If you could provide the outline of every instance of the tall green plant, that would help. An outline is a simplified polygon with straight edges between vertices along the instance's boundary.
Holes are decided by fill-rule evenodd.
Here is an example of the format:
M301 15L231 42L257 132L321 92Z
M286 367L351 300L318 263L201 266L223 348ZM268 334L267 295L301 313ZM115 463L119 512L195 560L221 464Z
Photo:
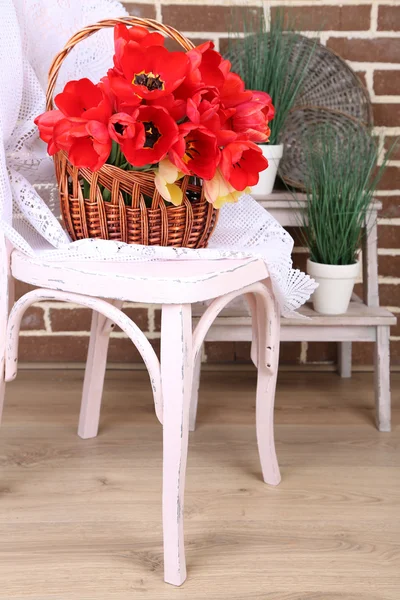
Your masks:
M279 136L289 112L293 106L305 80L309 63L315 49L316 42L312 43L298 34L294 23L286 20L283 10L279 8L274 13L274 17L267 22L264 18L257 20L245 12L243 18L244 38L239 38L239 34L235 33L236 25L232 23L228 46L228 57L232 64L232 69L240 75L246 84L246 88L267 92L271 97L276 110L275 118L270 123L271 132L270 139L271 144L279 144Z
M337 132L330 123L315 128L304 142L305 167L307 172L306 185L307 204L302 217L302 233L304 241L310 252L310 259L314 262L335 265L348 265L356 262L366 222L374 193L386 167L388 155L379 169L377 165L379 152L377 142L367 130L348 127L345 135L338 137Z

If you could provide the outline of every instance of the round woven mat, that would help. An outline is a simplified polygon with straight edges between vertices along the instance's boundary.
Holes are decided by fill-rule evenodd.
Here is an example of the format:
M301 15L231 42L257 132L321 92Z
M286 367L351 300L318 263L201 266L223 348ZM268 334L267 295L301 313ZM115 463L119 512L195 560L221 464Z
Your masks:
M309 62L306 76L300 93L295 103L294 108L305 106L321 107L339 111L351 116L369 126L373 123L371 102L367 91L356 74L343 59L326 47L315 41L300 35L298 41L295 46L296 52L309 54L311 48L315 45L314 51Z
M284 155L279 166L279 175L287 185L305 190L306 170L305 149L311 136L316 129L328 124L336 130L338 153L343 145L351 143L351 132L357 133L362 132L366 138L366 143L371 139L368 133L368 129L358 120L339 111L312 107L303 107L292 111L288 117L285 129L282 133L281 141L284 145Z

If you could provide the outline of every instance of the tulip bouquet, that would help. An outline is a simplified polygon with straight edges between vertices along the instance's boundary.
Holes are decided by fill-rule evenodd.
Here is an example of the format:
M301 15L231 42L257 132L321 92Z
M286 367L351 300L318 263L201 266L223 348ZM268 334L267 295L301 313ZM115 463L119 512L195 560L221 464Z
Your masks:
M138 25L131 27L119 23L114 30L115 53L113 61L114 65L100 82L94 83L87 78L68 82L63 91L55 97L56 109L48 111L37 117L35 122L39 129L41 139L47 142L49 155L65 151L72 166L98 171L106 163L127 171L154 171L154 184L164 200L178 206L183 202L183 194L179 181L184 175L201 179L206 199L217 209L227 202L236 202L240 196L258 182L259 173L269 166L256 142L267 142L270 134L268 123L274 116L274 108L270 97L266 92L246 90L242 79L230 70L232 65L216 51L212 42L207 42L186 52L171 52L164 46L165 36ZM106 201L109 190L103 189L103 197Z

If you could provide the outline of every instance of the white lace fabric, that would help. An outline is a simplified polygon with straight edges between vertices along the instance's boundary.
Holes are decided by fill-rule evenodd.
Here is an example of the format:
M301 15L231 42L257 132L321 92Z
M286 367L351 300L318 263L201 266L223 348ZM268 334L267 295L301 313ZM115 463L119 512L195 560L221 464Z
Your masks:
M237 204L228 204L221 209L218 222L207 249L192 249L134 245L95 239L72 242L61 225L53 163L46 153L46 146L39 139L33 119L45 110L45 95L48 68L52 59L72 35L84 26L105 18L126 15L125 8L113 0L2 0L0 47L0 227L15 248L31 256L38 256L47 261L89 260L136 261L243 258L255 256L264 260L268 268L276 297L284 316L288 316L308 300L317 285L308 275L292 268L291 254L293 247L293 240L277 221L250 196L244 195ZM108 29L96 34L78 45L69 55L61 68L57 91L69 80L85 77L98 81L112 63L113 45L112 30Z

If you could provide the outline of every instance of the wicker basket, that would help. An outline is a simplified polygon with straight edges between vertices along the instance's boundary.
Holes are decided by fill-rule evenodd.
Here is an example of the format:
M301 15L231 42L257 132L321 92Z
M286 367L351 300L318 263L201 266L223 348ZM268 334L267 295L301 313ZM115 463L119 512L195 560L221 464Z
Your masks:
M316 107L305 107L292 110L289 114L280 141L284 144L284 154L279 166L279 175L287 185L304 190L306 177L306 167L304 150L311 132L317 127L326 124L333 125L337 138L338 149L349 137L349 132L364 132L367 140L369 139L368 130L362 122L348 115L338 111Z
M134 244L155 245L194 248L205 248L217 221L218 211L205 199L202 184L187 175L177 183L185 193L182 205L177 207L166 203L155 188L153 172L125 171L114 166L106 164L95 173L86 168L77 168L69 162L66 153L60 151L54 157L57 180L59 189L62 215L68 232L72 239L97 238L116 240ZM195 46L176 30L153 20L130 17L104 20L94 25L85 27L71 38L63 49L55 58L50 68L47 92L47 110L53 109L53 95L58 74L64 59L77 43L85 39L101 29L113 27L119 23L145 26L165 34L176 41L187 51ZM84 181L90 183L90 195L88 199L83 196L82 186ZM110 191L110 201L104 201L99 185L103 186ZM151 206L147 208L144 197L151 199ZM127 194L130 201L126 205Z

